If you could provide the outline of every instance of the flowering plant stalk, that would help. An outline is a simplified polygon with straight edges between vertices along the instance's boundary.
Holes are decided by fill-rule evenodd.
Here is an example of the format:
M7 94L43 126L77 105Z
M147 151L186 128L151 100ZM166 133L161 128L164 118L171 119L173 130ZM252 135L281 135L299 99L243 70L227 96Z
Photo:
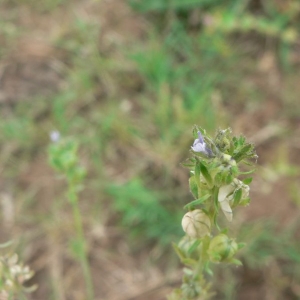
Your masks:
M78 195L82 188L82 183L86 175L86 170L80 165L78 151L79 146L76 140L69 138L61 138L59 132L52 132L50 136L53 142L49 148L49 159L50 165L60 173L67 182L68 187L67 194L70 206L71 206L73 215L75 231L77 236L73 241L73 248L77 258L81 264L83 277L86 285L86 292L87 300L94 300L94 293L91 272L87 254L87 247L83 229L83 225L82 216L79 207L79 199Z
M192 157L182 164L190 169L189 187L195 199L183 207L188 210L182 220L182 227L186 234L179 243L173 245L181 261L185 265L182 285L180 289L175 289L167 299L172 300L208 300L215 294L211 290L211 285L207 279L207 275L213 275L209 265L223 263L239 265L242 263L235 256L237 252L245 244L236 242L234 238L228 236L228 228L220 226L221 217L226 222L233 222L233 211L236 207L248 205L250 201L249 193L252 178L247 176L255 170L251 169L246 172L239 169L241 165L251 166L257 159L253 144L247 143L243 136L237 137L232 137L231 129L219 130L213 139L201 128L195 126L193 132L195 140L191 148ZM238 178L242 175L247 175L242 181Z

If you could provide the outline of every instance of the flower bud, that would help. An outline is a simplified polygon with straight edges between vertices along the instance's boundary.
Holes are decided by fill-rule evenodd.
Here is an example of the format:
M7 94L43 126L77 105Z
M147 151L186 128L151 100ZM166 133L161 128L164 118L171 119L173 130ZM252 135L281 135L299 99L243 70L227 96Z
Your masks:
M178 248L181 250L185 257L191 258L198 261L201 250L201 246L200 242L195 248L195 243L199 242L199 240L192 238L186 235L185 235L178 244Z
M228 163L227 164L234 167L237 166L236 161L232 158L233 157L227 154L223 154L222 158L224 163Z
M229 262L233 257L238 250L238 245L234 240L229 238L228 236L224 234L220 234L212 239L209 246L208 250L208 254L211 261L216 263L221 262Z
M194 238L201 238L210 233L211 223L209 218L202 210L198 209L196 209L185 214L182 220L182 227L186 234Z

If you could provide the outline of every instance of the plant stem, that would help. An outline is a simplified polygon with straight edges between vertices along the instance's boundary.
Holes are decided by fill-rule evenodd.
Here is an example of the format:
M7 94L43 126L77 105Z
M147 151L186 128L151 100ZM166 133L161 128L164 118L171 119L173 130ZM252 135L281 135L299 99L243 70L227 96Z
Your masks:
M90 267L87 256L86 247L86 243L83 230L83 226L82 217L79 209L78 200L77 194L74 186L71 182L70 184L69 189L69 199L72 206L73 216L75 225L75 229L77 234L78 241L79 241L81 246L80 249L80 257L79 257L81 265L86 286L87 298L89 300L94 300L94 293L91 272Z

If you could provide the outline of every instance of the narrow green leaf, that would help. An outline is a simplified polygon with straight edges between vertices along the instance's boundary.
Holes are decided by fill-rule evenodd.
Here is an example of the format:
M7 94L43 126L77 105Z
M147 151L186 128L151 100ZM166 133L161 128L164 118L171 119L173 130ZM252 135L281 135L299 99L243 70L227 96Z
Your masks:
M188 209L192 208L192 207L200 204L206 201L210 196L211 195L207 194L202 197L191 202L184 206L185 210L186 208Z
M196 140L198 137L198 133L199 129L197 125L194 125L192 132L193 134L193 136Z
M217 221L218 214L215 210L213 217L213 220L214 224L218 230L219 231L221 231L221 229L218 224Z
M194 158L191 158L187 159L183 162L182 161L181 165L187 168L193 168L195 164L195 160Z
M213 192L214 211L213 219L214 223L214 224L219 231L221 230L217 222L218 213L219 209L219 204L218 199L219 189L218 187L214 187Z
M239 204L242 206L245 206L249 204L250 200L249 196L248 198L243 199Z
M237 153L232 157L235 159L236 162L242 161L241 160L247 156L247 154L253 147L253 145L249 144L246 145Z
M210 268L209 266L210 262L206 262L208 263L205 263L204 269L207 273L208 274L211 276L213 276L213 272Z
M243 265L241 261L237 259L231 259L229 262L233 264L238 266L242 266Z
M188 266L193 267L196 265L197 265L197 261L191 258L184 258L182 261L182 263Z
M200 184L200 180L201 168L201 162L198 160L197 159L195 166L195 177L198 185Z
M241 189L237 189L234 194L234 196L233 207L237 206L239 204L242 197L242 189L240 188Z
M189 255L200 245L201 241L200 239L197 239L189 249L188 252Z
M245 184L248 185L252 182L253 178L251 177L247 177L249 178L245 178L244 180L241 181Z
M238 243L238 249L242 249L246 244L247 243Z
M4 248L8 247L13 244L13 241L10 241L0 244L0 248Z
M38 286L37 284L34 285L29 287L25 287L24 290L26 293L31 293L37 290Z
M172 245L176 253L181 261L182 263L185 258L185 256L182 250L178 247L176 243L172 243Z
M184 274L189 276L193 275L193 270L187 268L183 268L183 272Z
M229 184L233 181L234 177L235 176L233 176L229 173L226 174L225 173L222 182L223 180L224 184L228 185Z
M220 233L222 234L226 234L226 236L228 232L228 228L225 228L221 230Z
M193 195L197 200L198 197L198 186L196 181L195 176L191 176L189 179L189 184L190 190Z
M213 198L215 211L218 212L219 205L218 200L219 189L218 187L214 187L213 192Z
M240 175L246 175L254 173L255 169L252 169L252 170L244 172L239 172Z
M213 184L213 183L212 179L205 165L200 162L199 161L200 165L200 170L206 181L211 188Z

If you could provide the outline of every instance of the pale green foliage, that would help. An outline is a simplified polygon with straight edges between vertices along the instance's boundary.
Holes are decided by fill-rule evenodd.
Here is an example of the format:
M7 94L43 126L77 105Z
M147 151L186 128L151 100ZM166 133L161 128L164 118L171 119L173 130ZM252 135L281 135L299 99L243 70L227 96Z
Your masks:
M163 197L157 192L144 186L141 181L142 180L134 179L127 183L122 185L109 185L107 191L113 198L113 206L116 211L121 214L121 223L124 229L128 230L130 236L140 240L141 238L152 241L153 240L158 242L163 245L168 245L175 237L180 235L181 230L178 225L182 214L177 210L172 211L172 207L166 207L163 201Z

